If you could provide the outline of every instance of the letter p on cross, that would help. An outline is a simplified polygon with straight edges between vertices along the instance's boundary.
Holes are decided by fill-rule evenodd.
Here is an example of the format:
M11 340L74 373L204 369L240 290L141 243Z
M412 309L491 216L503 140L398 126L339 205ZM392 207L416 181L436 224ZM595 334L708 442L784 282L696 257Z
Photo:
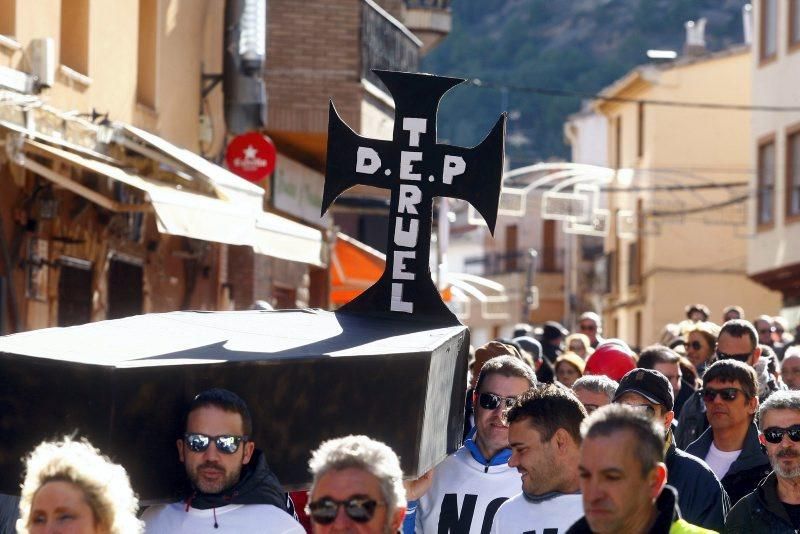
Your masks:
M462 157L458 156L445 155L444 160L442 176L443 178L443 183L450 185L454 177L462 174L465 172L466 166Z

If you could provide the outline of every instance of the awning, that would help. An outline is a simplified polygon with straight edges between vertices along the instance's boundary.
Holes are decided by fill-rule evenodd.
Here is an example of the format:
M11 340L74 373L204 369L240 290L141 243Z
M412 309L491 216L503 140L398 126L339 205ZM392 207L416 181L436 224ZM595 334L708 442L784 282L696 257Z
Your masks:
M331 288L330 296L332 304L340 306L349 302L376 282L384 271L385 255L378 251L342 233L338 233L336 241L331 254L330 264Z
M287 260L323 266L323 237L320 231L273 214L254 210L252 204L243 205L242 201L224 200L179 189L175 185L162 183L136 175L118 167L29 139L24 139L19 156L13 160L18 164L59 185L107 209L117 212L146 211L151 209L155 212L158 229L162 233L227 244L251 246L256 253ZM147 193L148 204L134 205L120 203L26 156L27 153L37 154L104 176Z
M243 202L254 207L258 211L262 211L264 189L232 173L226 169L207 160L194 152L179 147L158 136L127 124L118 123L113 126L117 128L113 139L127 148L158 160L164 160L164 155L176 162L166 162L173 165L177 164L206 178L215 189L226 199Z

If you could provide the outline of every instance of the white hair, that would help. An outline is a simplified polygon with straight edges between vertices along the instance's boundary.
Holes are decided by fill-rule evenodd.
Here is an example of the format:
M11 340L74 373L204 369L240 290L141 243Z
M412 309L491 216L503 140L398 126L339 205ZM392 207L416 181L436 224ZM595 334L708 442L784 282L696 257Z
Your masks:
M388 517L398 509L406 507L406 498L403 483L403 475L399 460L395 452L386 444L363 435L350 435L344 437L325 441L312 454L309 465L313 478L310 494L312 494L319 480L329 471L351 468L361 469L375 476L379 481L383 497L387 503Z
M18 534L29 534L30 513L36 493L47 483L53 481L61 481L71 483L82 492L88 505L92 510L96 524L105 526L110 534L140 534L144 530L142 522L137 519L138 500L131 487L128 476L124 468L105 457L86 440L74 441L66 436L63 441L43 442L34 449L26 459L25 476L22 486L20 505L20 516L16 525Z

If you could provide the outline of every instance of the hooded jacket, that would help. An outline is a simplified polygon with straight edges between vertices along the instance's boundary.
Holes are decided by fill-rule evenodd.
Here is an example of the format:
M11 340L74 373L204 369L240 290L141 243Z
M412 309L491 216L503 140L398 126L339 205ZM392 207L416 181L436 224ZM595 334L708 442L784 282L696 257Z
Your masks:
M754 491L743 498L732 508L726 519L726 523L723 532L727 534L774 533L793 533L797 532L793 527L789 516L778 495L777 488L777 476L773 473L760 483Z
M758 440L758 431L755 424L751 423L744 441L742 450L721 481L722 485L733 504L756 488L760 481L766 477L772 470L768 458L764 453ZM686 452L702 459L706 457L713 441L713 428L708 428L700 437L687 448Z
M682 519L677 503L675 492L670 486L665 486L656 500L656 504L657 514L654 522L647 534L700 534L714 532L704 528L693 525ZM565 534L590 534L592 531L585 516L567 530Z

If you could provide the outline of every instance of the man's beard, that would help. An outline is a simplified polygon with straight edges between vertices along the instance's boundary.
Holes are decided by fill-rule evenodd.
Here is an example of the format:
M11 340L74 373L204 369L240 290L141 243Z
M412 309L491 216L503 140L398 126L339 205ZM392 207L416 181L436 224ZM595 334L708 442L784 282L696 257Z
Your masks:
M782 478L791 479L800 477L800 465L798 465L792 469L788 469L784 468L780 461L782 458L796 458L800 457L800 453L799 453L793 449L782 449L774 455L769 455L770 462L776 474Z
M212 462L206 462L195 467L193 471L187 470L187 475L191 482L194 488L203 493L210 494L219 494L233 487L239 480L241 472L241 467L234 472L226 472L224 467ZM204 481L198 471L202 468L207 468L216 469L226 474L221 478L214 482Z

